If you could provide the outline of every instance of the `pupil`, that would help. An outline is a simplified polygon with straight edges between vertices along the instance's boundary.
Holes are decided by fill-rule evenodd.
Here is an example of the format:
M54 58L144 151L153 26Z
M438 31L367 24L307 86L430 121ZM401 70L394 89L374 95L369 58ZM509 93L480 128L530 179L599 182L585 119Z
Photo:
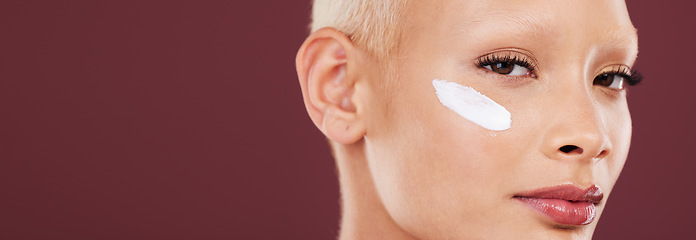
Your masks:
M595 83L602 86L607 86L611 85L612 79L610 76L610 74L601 74L595 79Z
M514 64L511 64L507 62L500 62L492 65L492 70L500 74L507 74L511 73L514 67Z

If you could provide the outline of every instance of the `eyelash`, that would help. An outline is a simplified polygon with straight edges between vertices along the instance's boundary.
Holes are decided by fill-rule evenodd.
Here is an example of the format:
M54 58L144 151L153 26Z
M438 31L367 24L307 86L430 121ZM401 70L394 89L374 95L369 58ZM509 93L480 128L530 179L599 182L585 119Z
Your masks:
M534 75L536 66L529 61L526 57L510 54L497 54L493 53L495 54L491 54L479 57L476 61L476 65L481 68L485 68L485 66L491 65L499 63L510 63L518 65L527 68Z
M491 65L501 63L508 63L515 64L528 69L532 76L536 76L535 70L536 66L530 61L526 57L510 54L498 54L495 53L479 57L476 61L476 65L480 68L484 68ZM595 78L603 74L614 75L618 76L623 78L628 85L633 86L638 84L642 81L643 77L639 72L635 71L631 72L628 67L622 66L611 70L600 73Z
M631 72L628 67L622 66L620 66L609 71L603 72L597 75L598 76L602 75L603 74L615 75L624 78L624 79L629 86L633 86L639 84L643 79L642 75L637 71L635 71Z

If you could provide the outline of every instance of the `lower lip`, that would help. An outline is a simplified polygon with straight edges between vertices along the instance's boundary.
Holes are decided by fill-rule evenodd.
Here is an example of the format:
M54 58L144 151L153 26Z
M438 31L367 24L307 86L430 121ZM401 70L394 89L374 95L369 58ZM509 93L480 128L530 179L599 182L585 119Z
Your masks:
M515 197L519 200L558 223L568 225L586 225L591 223L594 219L596 215L596 209L593 203L584 201L578 202L573 202L564 200L556 199L521 197Z

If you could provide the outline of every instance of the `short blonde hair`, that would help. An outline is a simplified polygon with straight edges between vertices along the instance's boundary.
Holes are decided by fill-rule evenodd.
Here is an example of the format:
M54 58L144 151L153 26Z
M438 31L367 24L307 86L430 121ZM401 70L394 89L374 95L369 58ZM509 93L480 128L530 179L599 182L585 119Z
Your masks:
M332 27L346 34L357 46L364 47L368 53L379 59L383 59L392 54L396 49L400 38L402 19L402 13L407 0L313 0L311 32L326 27Z

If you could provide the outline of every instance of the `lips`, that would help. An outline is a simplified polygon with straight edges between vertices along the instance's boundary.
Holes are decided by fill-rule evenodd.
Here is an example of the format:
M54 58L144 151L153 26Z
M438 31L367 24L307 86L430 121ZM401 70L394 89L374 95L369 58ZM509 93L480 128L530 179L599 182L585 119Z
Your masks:
M596 217L596 206L603 198L602 190L598 186L594 185L584 190L570 184L559 185L559 186L543 188L522 193L516 194L514 198L519 200L557 223L568 225L586 225L591 223Z

